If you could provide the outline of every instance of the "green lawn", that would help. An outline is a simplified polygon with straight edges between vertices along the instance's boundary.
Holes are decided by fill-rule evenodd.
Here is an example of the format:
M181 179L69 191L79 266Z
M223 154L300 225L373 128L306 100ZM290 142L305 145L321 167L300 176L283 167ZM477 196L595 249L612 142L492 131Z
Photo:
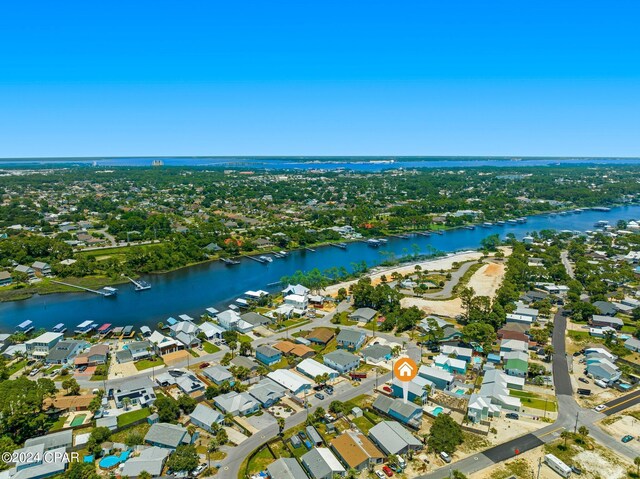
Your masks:
M363 416L361 417L355 418L353 419L353 423L366 435L369 431L375 424L374 424L365 417Z
M27 363L26 359L17 362L12 365L8 368L8 374L11 375L17 372L25 367Z
M202 342L203 349L204 349L206 353L211 354L215 353L221 350L220 349L220 348L213 344L207 341Z
M66 417L61 415L51 427L49 430L49 432L57 431L58 430L62 428L66 420Z
M136 369L139 371L145 370L153 367L164 366L164 363L161 358L156 358L152 360L147 359L136 362L135 365Z
M247 474L252 475L265 470L268 465L272 463L275 459L268 448L264 447L257 453L252 457L248 464L247 470Z
M555 412L557 409L556 403L552 400L547 400L545 406L545 400L529 393L524 392L520 391L516 391L510 390L510 395L516 397L520 397L523 406L540 410L544 411L546 406L546 411L551 412Z
M578 331L570 330L566 332L570 338L578 340L582 340L589 339L590 337L589 333L585 331Z
M244 342L251 343L252 341L252 339L248 336L244 334L240 333L238 333L237 338L238 338L238 342Z
M118 427L123 427L136 421L145 418L151 414L149 408L143 408L141 409L132 411L124 413L118 416L117 420Z
M144 437L150 429L151 425L146 422L117 432L111 435L110 440L114 442L120 442L124 443L127 437L134 432Z

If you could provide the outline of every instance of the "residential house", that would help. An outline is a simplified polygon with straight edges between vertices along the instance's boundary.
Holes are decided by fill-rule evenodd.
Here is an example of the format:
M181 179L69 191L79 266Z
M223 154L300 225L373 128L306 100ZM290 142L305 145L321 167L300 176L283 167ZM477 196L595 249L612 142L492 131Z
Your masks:
M45 452L60 449L67 449L73 446L73 433L71 429L66 430L27 439L24 444L26 448L35 446L42 445Z
M13 280L13 279L10 273L6 271L0 271L0 286L6 286L12 284Z
M253 312L248 312L241 315L241 320L251 325L252 329L256 327L262 326L266 325L271 324L272 320L269 318L260 314Z
M145 436L144 442L150 445L167 449L174 450L180 445L187 444L191 444L192 440L191 436L188 434L187 429L180 425L165 423L153 423Z
M255 412L260 409L260 403L249 394L244 392L240 393L233 391L229 392L229 393L217 396L214 400L214 404L225 413L229 413L233 415L247 415Z
M355 321L362 322L369 322L374 319L377 314L377 311L371 308L365 308L359 308L349 315L349 318Z
M296 294L290 294L285 296L283 300L284 304L292 306L299 314L303 313L307 309L309 300L307 296L304 296Z
M503 353L515 351L519 351L526 352L528 349L528 344L527 342L515 339L502 339L500 346L500 351L501 355L505 355Z
M239 367L243 367L251 371L255 371L260 367L258 363L254 360L248 357L242 356L236 356L231 360L230 364Z
M428 399L429 392L435 389L435 385L430 381L418 375L409 382L400 381L397 377L393 377L391 386L393 398L404 398L404 388L406 383L407 391L407 400L415 403L417 398L423 405Z
M311 348L303 344L296 344L289 341L282 341L273 345L273 347L281 352L281 353L303 359L309 358L315 356L315 351Z
M366 336L364 332L348 329L342 329L336 338L339 349L340 348L352 350L358 350L364 343L366 339Z
M183 369L173 369L166 372L156 375L155 379L158 385L165 387L176 385L184 394L191 395L200 391L204 391L206 385L201 381L190 371Z
M467 416L474 422L478 422L493 417L499 416L503 408L512 411L520 411L521 407L521 402L519 398L510 395L509 389L523 390L524 386L524 378L509 376L503 372L495 369L486 371L480 389L478 393L471 394L468 406Z
M190 422L196 426L201 428L208 432L213 433L212 424L222 424L224 417L218 412L203 403L199 403L189 416Z
M338 371L316 361L313 359L309 358L302 361L296 366L296 370L311 378L315 380L316 377L326 374L330 380L337 378L339 375Z
M333 479L337 473L337 475L344 475L346 472L344 468L330 450L324 447L321 447L312 449L301 457L302 465L309 474L312 479Z
M207 368L201 371L203 375L218 386L227 381L232 387L235 381L233 374L225 367L221 365L207 367Z
M199 347L201 343L200 339L197 336L199 332L199 328L190 321L180 321L170 327L170 336L180 342L187 348L192 348Z
M519 351L511 351L503 354L504 368L505 371L508 375L520 377L526 377L528 369L528 360L529 358L527 352Z
M392 349L389 345L374 344L367 347L360 352L365 362L377 364L381 362L387 361L392 358Z
M454 378L452 374L442 369L431 366L427 366L421 365L419 369L418 375L428 380L433 383L436 388L442 390L449 390L449 389L453 383Z
M42 276L47 276L51 274L51 266L47 263L39 261L35 261L31 266L36 273Z
M590 324L594 326L605 327L609 327L617 330L621 330L624 325L623 321L620 318L603 315L593 315L592 320L591 318Z
M526 326L526 332L528 332L533 322L532 318L530 316L520 315L513 313L507 313L506 316L506 323L508 324L513 323L517 323Z
M396 421L381 421L369 430L369 437L380 449L384 453L389 456L394 455L402 455L406 454L410 451L420 451L423 447L422 442Z
M586 363L586 372L592 377L597 380L601 380L608 384L611 384L620 379L621 375L619 368L608 359L604 358L587 358Z
M104 364L106 363L108 358L109 352L109 346L105 344L96 344L91 346L88 350L78 355L75 359L74 363L76 367L81 366L94 366Z
M205 322L198 326L198 331L204 334L208 340L215 339L221 339L225 329L218 325L210 322Z
M146 407L150 406L155 402L156 396L153 387L153 383L149 377L142 377L128 380L117 389L114 391L113 396L116 407L123 408L127 402L131 405L139 405L142 407Z
M381 395L376 398L373 404L373 408L386 415L403 423L416 428L420 427L422 419L423 411L421 407L413 403L407 402L406 404L403 399L393 398Z
M221 312L217 314L218 323L226 330L232 330L236 329L237 324L240 319L240 315L238 312L231 309L226 310Z
M43 408L46 410L53 410L51 412L63 413L82 411L86 411L95 396L94 394L83 394L85 395L71 396L56 396L53 398L46 398L43 402Z
M306 337L306 339L315 344L324 345L328 344L335 336L335 330L328 328L314 328Z
M617 312L617 310L613 304L609 302L605 301L595 301L593 304L600 312L602 315L609 316L614 316Z
M466 368L467 364L464 360L460 359L452 358L441 353L434 358L434 365L439 368L450 373L455 374L466 374Z
M46 357L54 346L63 338L63 333L46 332L36 337L25 342L27 354L29 358L42 359Z
M259 382L251 387L248 392L249 394L265 408L271 407L273 405L285 396L285 388L268 378L264 378Z
M462 360L466 362L470 362L474 351L470 348L452 345L443 345L441 348L441 354L448 356L452 356L458 359Z
M632 351L636 352L640 352L640 340L632 337L628 339L624 342L624 347Z
M516 303L516 309L514 312L516 315L529 317L534 322L538 320L539 313L538 309L532 308L526 306L522 303Z
M323 361L325 365L343 374L358 368L360 364L360 358L344 350L336 350L323 355Z
M89 345L86 341L76 340L59 340L50 351L46 358L45 363L49 365L55 364L60 365L68 364L72 363L77 354L78 354Z
M268 366L277 363L281 360L282 356L281 352L274 348L270 346L266 345L261 345L256 348L256 359L264 364Z
M31 267L23 265L18 265L14 267L14 271L20 273L26 274L28 278L29 279L33 279L36 277L35 272L35 270Z
M291 394L296 395L300 394L306 390L310 390L313 384L303 377L287 369L278 369L267 374L267 377L283 387L291 393Z
M330 447L335 454L348 469L354 469L358 471L380 464L384 461L385 455L363 434L352 431L347 431L331 440Z
M138 478L144 470L153 477L157 477L161 476L167 459L170 453L169 449L162 447L151 446L140 451L139 455L135 456L130 456L128 460L121 466L123 468L120 471L121 477Z
M270 463L266 468L270 478L275 479L306 479L308 476L302 467L295 458L282 458Z
M42 444L39 445L22 447L13 451L13 457L18 459L14 466L4 471L0 477L6 478L25 479L39 479L54 476L62 476L67 468L68 462L65 449L61 448L54 449L45 454L44 448ZM46 460L53 457L61 459L58 460Z
M170 353L183 349L183 346L174 339L168 337L157 331L154 331L149 338L149 341L153 344L156 354L161 356Z
M289 284L287 287L282 290L283 297L284 296L291 294L293 294L303 296L308 296L310 292L310 289L300 284L293 285Z

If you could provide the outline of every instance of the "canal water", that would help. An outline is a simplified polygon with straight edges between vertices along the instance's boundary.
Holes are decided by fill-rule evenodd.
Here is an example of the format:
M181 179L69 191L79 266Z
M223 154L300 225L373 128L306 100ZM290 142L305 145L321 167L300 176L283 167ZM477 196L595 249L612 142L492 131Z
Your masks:
M510 232L520 239L531 232L547 229L581 231L592 230L596 221L606 220L614 226L619 219L626 220L640 218L640 205L613 208L609 213L589 210L578 214L529 217L527 223L486 228L477 227L473 230L458 229L427 237L415 235L407 239L391 237L385 246L373 249L362 242L349 243L345 250L330 246L318 248L313 252L303 250L291 252L286 259L274 259L273 263L262 264L243 257L236 266L227 266L220 262L211 262L160 275L150 275L143 278L153 286L149 291L135 292L132 284L120 285L118 295L113 298L106 298L90 293L68 293L39 296L23 301L0 303L0 332L13 332L17 324L30 319L36 328L50 328L62 321L71 332L83 320L91 320L97 323L111 323L115 326L134 325L138 327L145 325L153 327L157 322L185 313L197 318L208 306L223 310L245 291L261 289L276 291L278 286L267 286L298 270L306 271L316 268L323 270L333 267L344 267L351 271L353 263L364 261L371 267L385 261L382 251L391 251L398 257L413 253L413 245L417 245L423 254L430 253L430 247L445 253L478 248L483 238L496 233L504 238Z

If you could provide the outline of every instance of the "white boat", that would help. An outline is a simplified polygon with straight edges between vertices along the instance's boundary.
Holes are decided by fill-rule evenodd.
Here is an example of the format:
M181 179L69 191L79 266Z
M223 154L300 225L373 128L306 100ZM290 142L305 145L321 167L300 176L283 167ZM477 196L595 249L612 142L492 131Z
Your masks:
M265 255L259 257L259 258L264 261L269 262L273 262L273 258L272 258L268 256L263 256Z

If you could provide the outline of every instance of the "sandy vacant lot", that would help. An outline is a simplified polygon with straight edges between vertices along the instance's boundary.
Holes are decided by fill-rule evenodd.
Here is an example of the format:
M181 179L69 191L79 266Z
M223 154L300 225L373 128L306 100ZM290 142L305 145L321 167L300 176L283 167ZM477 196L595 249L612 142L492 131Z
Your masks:
M494 297L504 277L505 269L505 265L498 263L489 263L479 268L472 276L469 281L468 286L472 286L478 296L485 296ZM456 298L449 300L431 300L419 298L402 298L401 303L402 307L410 307L414 305L423 310L428 314L432 314L450 317L454 317L463 313L461 298Z
M619 440L626 435L630 435L637 437L640 431L640 421L633 416L624 414L626 415L615 415L600 422L600 427L615 439ZM640 456L640 441L636 440L633 440L626 444L629 447L637 451ZM635 409L636 413L640 411L640 409Z
M493 298L503 279L505 271L505 264L489 263L484 265L476 271L469 281L468 286L474 289L477 296L488 296Z
M420 265L423 271L433 271L448 270L452 269L454 261L461 263L480 259L483 255L479 252L473 251L456 254L449 256L429 261L407 264L399 267L383 269L381 268L376 268L374 273L370 275L373 284L379 284L381 275L385 275L389 278L394 271L402 274L415 273L415 265ZM354 280L330 286L325 290L325 294L331 295L335 295L340 288L347 288L352 284L357 282Z

